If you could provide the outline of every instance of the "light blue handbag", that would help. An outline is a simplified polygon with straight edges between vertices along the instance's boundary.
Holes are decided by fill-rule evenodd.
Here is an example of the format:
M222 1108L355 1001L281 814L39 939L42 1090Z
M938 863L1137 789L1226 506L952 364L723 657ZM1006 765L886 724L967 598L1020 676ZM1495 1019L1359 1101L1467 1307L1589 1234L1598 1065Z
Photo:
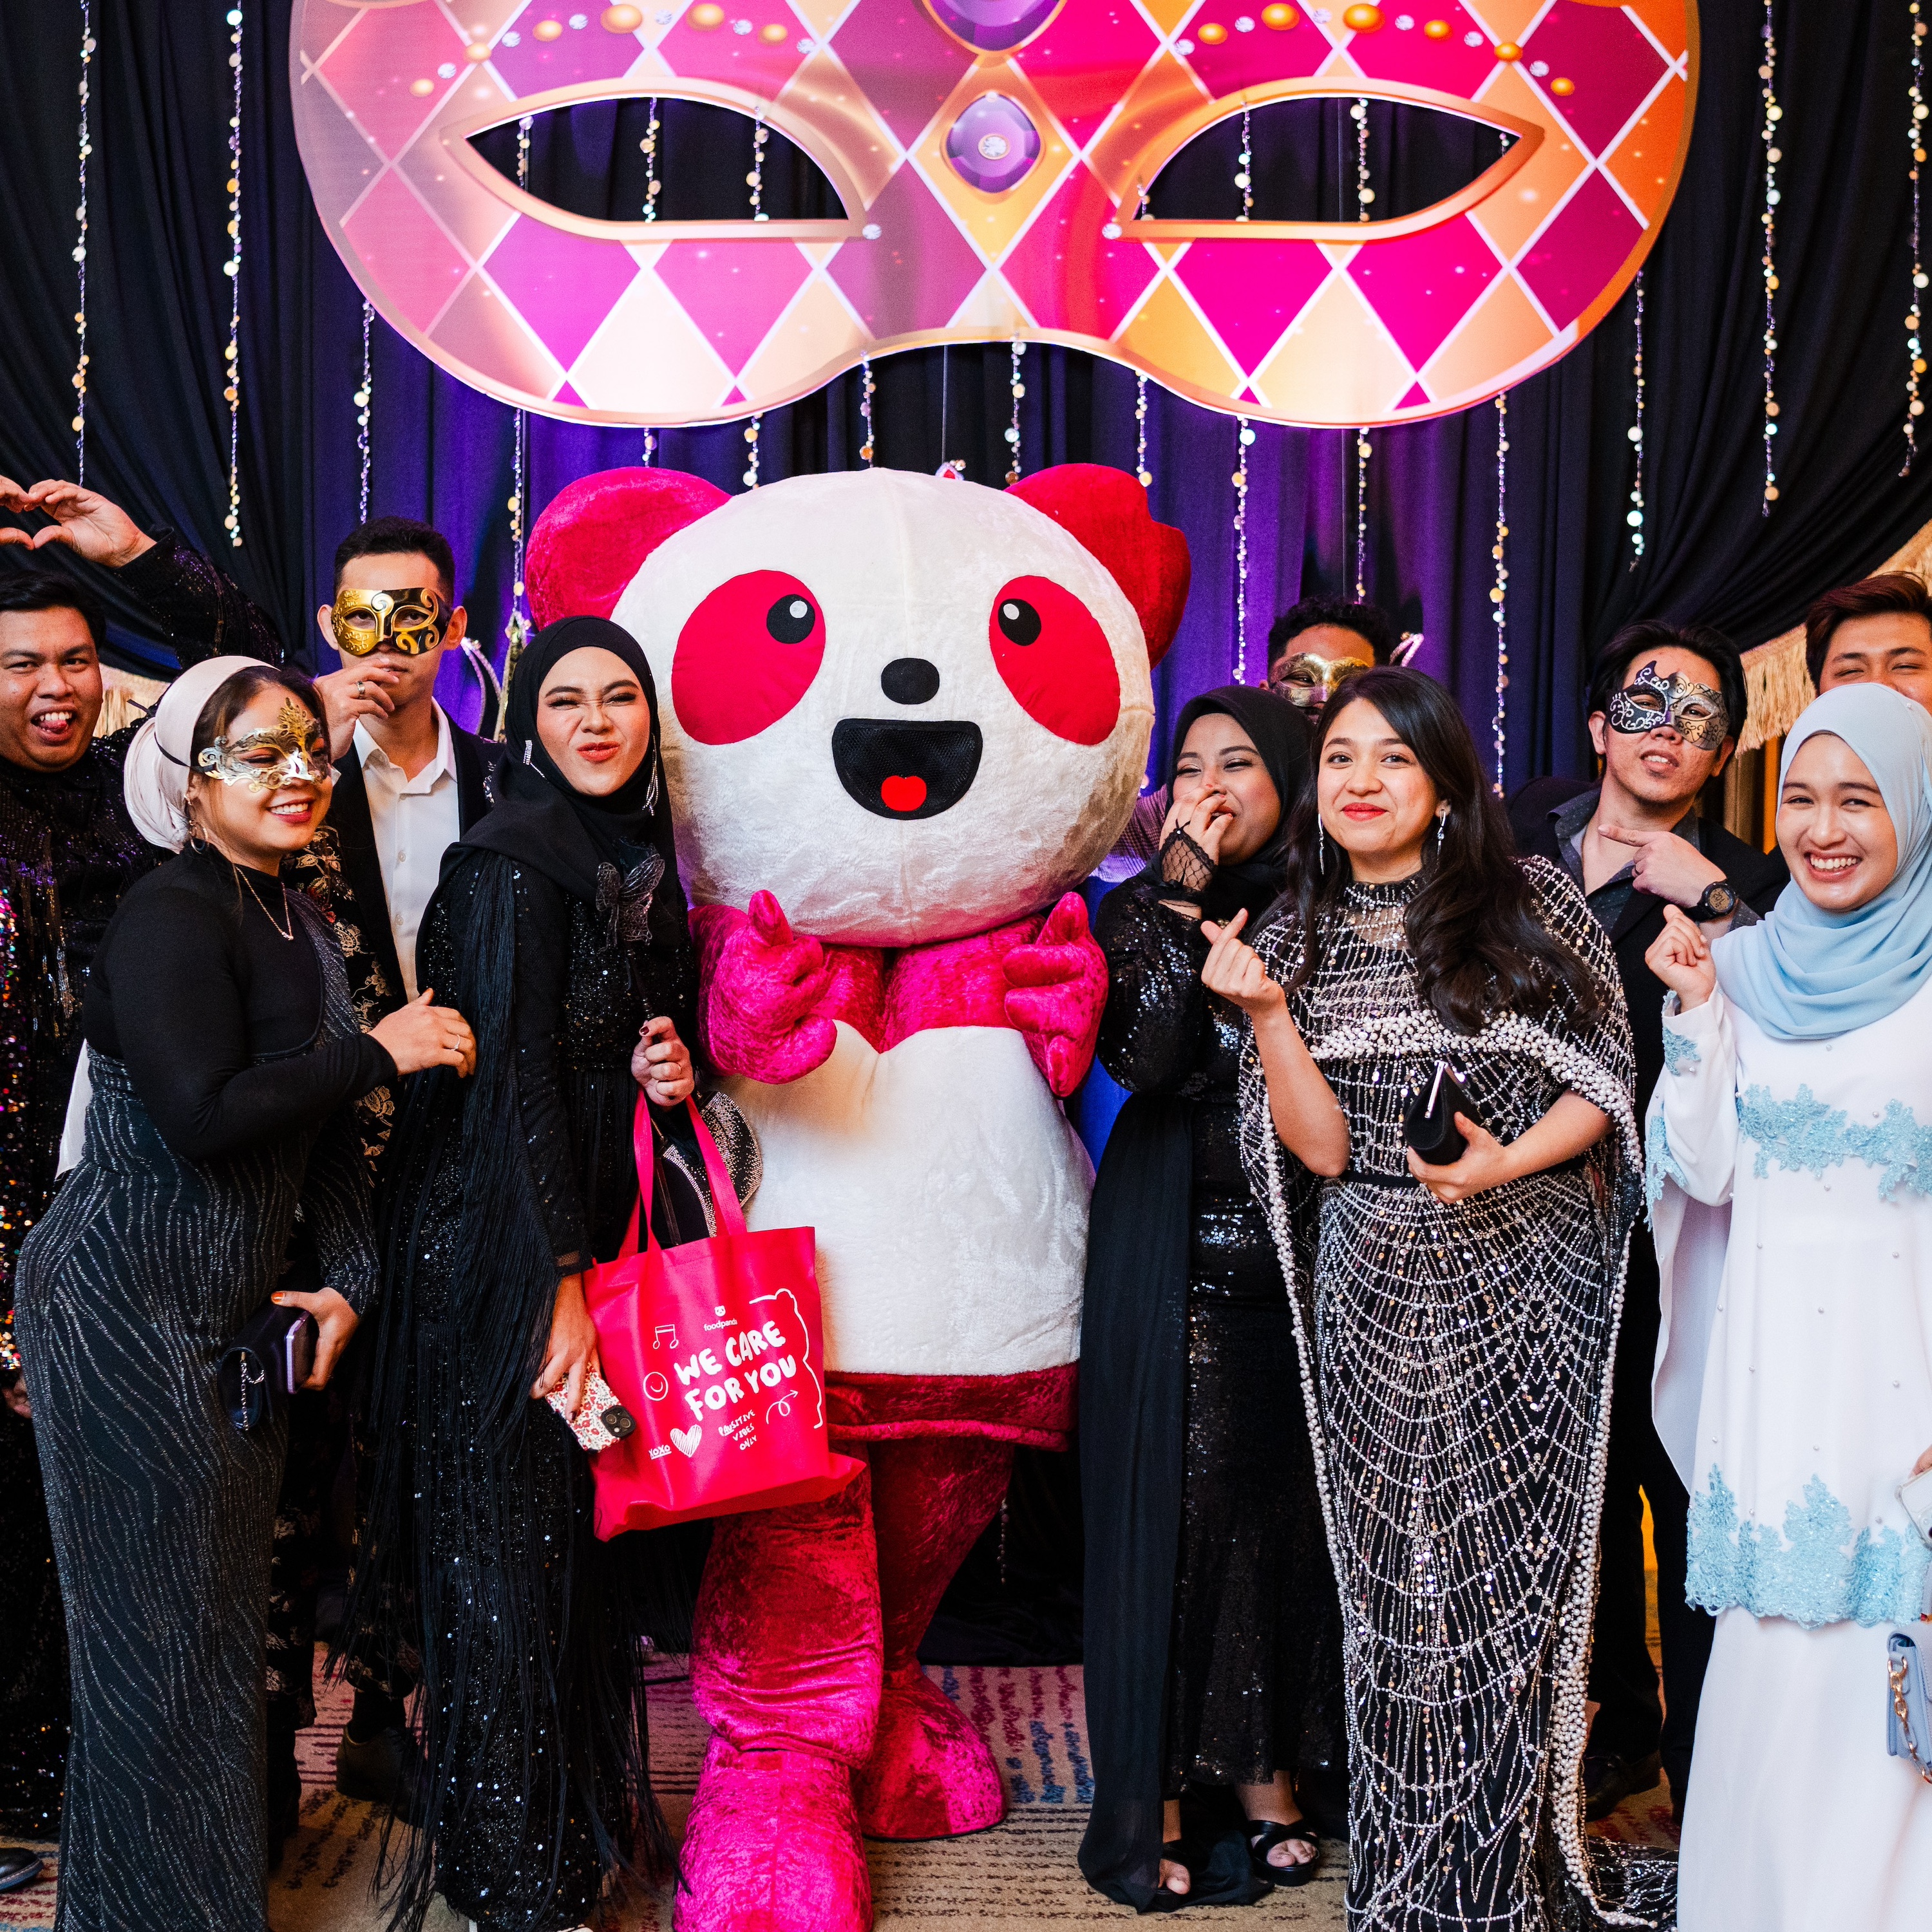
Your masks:
M1888 1639L1887 1654L1888 1684L1888 1741L1890 1755L1909 1758L1926 1781L1932 1784L1932 1696L1929 1696L1926 1657L1912 1634L1895 1630ZM1932 1570L1928 1570L1926 1586L1927 1616L1932 1617Z

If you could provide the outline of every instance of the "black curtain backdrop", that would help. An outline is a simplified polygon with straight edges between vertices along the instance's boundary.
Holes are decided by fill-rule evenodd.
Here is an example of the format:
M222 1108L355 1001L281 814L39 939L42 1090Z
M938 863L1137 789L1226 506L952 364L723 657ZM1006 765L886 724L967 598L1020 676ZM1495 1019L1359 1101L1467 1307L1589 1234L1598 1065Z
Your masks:
M1821 589L1868 571L1932 516L1932 456L1900 477L1911 284L1906 0L1860 7L1779 4L1778 502L1762 515L1761 8L1747 0L1705 0L1696 128L1684 179L1646 274L1647 549L1634 568L1625 519L1633 459L1630 298L1568 358L1509 395L1508 780L1586 764L1580 703L1588 652L1624 620L1653 613L1718 622L1748 645L1785 628ZM242 548L226 542L229 416L221 394L227 328L229 28L218 6L94 0L87 482L213 552L292 635L311 641L336 540L357 521L361 300L314 215L292 133L286 0L244 0ZM80 14L75 0L11 0L0 79L0 148L10 214L0 289L0 469L22 480L71 475ZM1496 670L1491 603L1498 421L1487 405L1456 417L1373 434L1367 589L1426 638L1419 662L1450 683L1486 745ZM510 588L513 414L438 371L376 322L372 510L428 516L452 538L476 634L500 641ZM1156 683L1163 717L1235 663L1234 422L1149 388L1155 513L1187 531L1196 574L1186 623ZM1258 427L1250 454L1247 675L1257 679L1267 623L1296 596L1354 581L1354 436ZM992 346L917 352L876 363L880 459L923 470L957 457L976 481L1000 482L1007 466L1008 355ZM1030 348L1025 354L1023 463L1134 460L1133 376L1073 352ZM1258 208L1351 207L1353 129L1339 109L1256 118ZM1370 168L1384 208L1409 206L1484 164L1492 134L1422 125L1376 106L1370 120ZM855 375L763 421L764 478L855 464L862 437ZM666 104L666 212L704 212L742 181L749 142L707 111ZM620 200L635 189L634 109L538 129L532 186L562 200L589 193L601 151L624 157ZM532 505L589 470L640 460L642 434L530 421ZM743 425L663 434L657 460L742 488ZM1232 147L1178 159L1160 194L1208 212ZM137 669L155 662L132 610L116 606L117 651ZM812 170L773 148L773 194L810 201ZM476 704L452 668L450 696L467 713Z

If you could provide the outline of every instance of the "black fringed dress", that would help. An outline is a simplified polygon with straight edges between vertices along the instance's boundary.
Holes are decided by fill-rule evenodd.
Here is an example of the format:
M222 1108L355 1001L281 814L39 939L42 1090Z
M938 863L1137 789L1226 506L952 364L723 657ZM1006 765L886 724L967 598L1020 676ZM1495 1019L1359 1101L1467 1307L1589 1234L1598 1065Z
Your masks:
M512 756L490 779L494 808L449 854L418 940L418 982L465 1015L477 1036L476 1072L466 1081L442 1068L412 1079L390 1145L378 1202L386 1295L370 1414L378 1463L343 1648L377 1640L408 1605L420 1637L428 1828L413 1835L400 1870L393 1923L419 1928L434 1893L490 1932L556 1932L593 1918L607 1879L627 1866L667 1870L670 1845L647 1783L643 1645L659 1607L646 1538L595 1539L592 1470L567 1426L530 1390L544 1361L560 1280L618 1252L638 1194L631 1055L648 1018L668 1015L686 1041L694 1037L697 975L653 729L646 758L617 792L594 799L572 790L539 739L535 707L549 671L574 650L608 652L633 671L656 715L648 664L628 635L602 620L578 617L548 628L526 649L507 705Z

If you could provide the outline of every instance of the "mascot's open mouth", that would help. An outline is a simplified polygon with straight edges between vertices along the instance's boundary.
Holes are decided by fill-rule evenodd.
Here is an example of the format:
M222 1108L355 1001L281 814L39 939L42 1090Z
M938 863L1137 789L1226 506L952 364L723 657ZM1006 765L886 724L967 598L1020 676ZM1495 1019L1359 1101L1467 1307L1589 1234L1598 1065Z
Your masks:
M984 747L982 733L972 722L910 722L849 718L836 724L831 739L835 768L848 794L870 812L892 820L926 819L945 812L965 795L974 780Z

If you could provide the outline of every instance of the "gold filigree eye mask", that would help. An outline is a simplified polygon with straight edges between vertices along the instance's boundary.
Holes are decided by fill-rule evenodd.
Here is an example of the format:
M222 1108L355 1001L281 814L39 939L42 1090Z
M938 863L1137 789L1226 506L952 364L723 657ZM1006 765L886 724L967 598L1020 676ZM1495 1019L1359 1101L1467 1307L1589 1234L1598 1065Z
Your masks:
M298 782L328 784L334 776L322 728L306 707L291 698L284 703L274 728L250 732L232 740L221 739L202 750L196 760L199 770L227 785L244 785L253 796L270 793Z
M452 614L452 607L437 590L428 588L354 590L345 587L338 592L332 611L332 629L340 650L352 656L368 656L386 644L402 655L414 656L434 650L442 644Z
M1300 709L1319 712L1345 679L1371 666L1373 654L1365 642L1362 655L1332 657L1314 652L1299 652L1289 656L1269 681L1270 688Z

